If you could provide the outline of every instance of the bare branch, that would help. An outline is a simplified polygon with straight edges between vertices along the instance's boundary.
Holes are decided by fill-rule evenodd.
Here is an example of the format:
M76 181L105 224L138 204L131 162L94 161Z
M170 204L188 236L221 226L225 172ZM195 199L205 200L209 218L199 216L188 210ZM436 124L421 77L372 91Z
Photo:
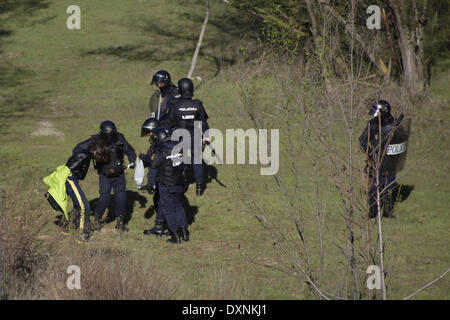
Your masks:
M447 275L450 271L450 268L448 268L445 272L438 277L433 280L419 289L413 293L404 298L403 299L403 300L407 300L416 295L430 286Z

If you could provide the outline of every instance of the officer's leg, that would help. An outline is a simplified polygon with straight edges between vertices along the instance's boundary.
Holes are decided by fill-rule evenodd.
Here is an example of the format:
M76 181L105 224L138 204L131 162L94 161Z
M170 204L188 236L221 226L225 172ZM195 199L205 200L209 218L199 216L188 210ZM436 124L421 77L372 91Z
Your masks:
M160 199L159 206L163 213L164 217L167 222L171 237L168 241L175 243L180 243L181 241L178 233L178 229L179 225L177 224L176 217L176 208L173 197L172 192L172 187L160 186Z
M155 226L154 227L150 229L144 230L144 234L148 235L152 234L157 235L164 237L169 236L169 233L165 232L164 233L165 225L165 221L164 216L160 207L159 206L160 197L159 196L160 192L159 189L159 185L157 185L153 198L154 208L156 212Z
M183 205L183 198L184 190L182 186L176 186L173 190L173 197L175 205L176 221L176 223L179 227L179 233L182 240L187 241L189 240L189 232L187 228L188 224L186 214Z
M395 186L395 182L396 178L395 174L385 177L384 180L384 185L383 183L385 190L383 196L383 216L389 218L393 217L393 211L394 207L393 198L393 190Z
M164 218L162 214L160 209L159 208L159 201L160 195L159 186L157 185L155 192L153 196L154 209L156 214L156 219L160 220L164 220Z
M112 183L111 179L107 177L100 173L99 178L99 192L100 196L95 208L95 212L96 220L101 220L102 217L104 213L110 202L111 195Z
M192 137L191 141L192 163L193 163L194 175L196 182L196 192L197 196L198 196L202 195L204 186L203 183L204 182L203 173L202 152L201 153L202 146L202 142L200 141L199 140L196 146L194 142L194 137Z
M87 239L89 232L88 228L90 215L90 205L76 178L70 175L67 180L66 185L69 185L68 192L71 197L77 212L74 222L78 229L79 229L80 235L83 239Z
M377 206L377 190L376 183L374 182L372 182L369 189L368 199L369 211L369 218L376 218L378 209Z
M124 217L126 209L126 187L125 174L123 173L118 177L114 178L113 189L115 201L115 212L117 221L116 228L125 231L129 231L124 225Z
M70 228L72 224L76 226L74 227L78 227L77 221L77 217L79 217L79 214L81 210L81 207L78 199L76 195L74 189L76 187L69 183L69 180L66 180L65 184L66 188L66 193L68 194L72 201L73 205L73 211L75 211L75 217L71 214L69 214L69 219L68 224L67 224L69 228L65 231L70 231Z

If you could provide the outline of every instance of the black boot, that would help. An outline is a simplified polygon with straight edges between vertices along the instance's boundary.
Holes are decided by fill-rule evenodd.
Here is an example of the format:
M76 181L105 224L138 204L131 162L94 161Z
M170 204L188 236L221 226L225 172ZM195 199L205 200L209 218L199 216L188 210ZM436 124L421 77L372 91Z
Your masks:
M161 219L155 219L155 226L151 229L144 230L144 234L147 235L153 234L154 235L158 235L162 237L166 237L170 235L170 233L166 232L164 232L164 224L165 220Z
M128 228L126 228L123 222L123 218L124 217L121 216L117 217L116 228L117 229L124 232L128 232L129 231Z
M179 228L179 232L180 236L183 241L188 241L189 239L189 232L187 228L187 226L184 226Z
M100 217L96 215L95 216L95 220L93 229L96 231L100 231L101 230L103 226L102 224L101 217Z
M177 232L170 232L171 238L166 241L169 242L178 244L181 243L181 239L179 233Z
M203 193L203 184L201 183L196 183L196 194L197 196L201 196Z

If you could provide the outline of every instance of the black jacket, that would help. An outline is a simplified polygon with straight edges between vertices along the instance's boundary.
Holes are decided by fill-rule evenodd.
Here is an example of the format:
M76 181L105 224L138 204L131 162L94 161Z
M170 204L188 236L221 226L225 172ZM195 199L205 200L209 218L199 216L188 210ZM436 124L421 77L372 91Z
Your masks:
M82 180L86 177L90 164L90 160L92 159L92 155L91 151L89 147L93 139L99 139L99 135L97 135L83 141L76 145L72 152L72 156L68 160L65 165L70 169L72 173L78 180Z
M78 180L83 180L86 176L90 165L91 155L88 149L87 151L82 151L74 153L73 154L68 160L66 164L66 166L70 169L72 173L76 178Z
M158 145L157 145L149 149L151 153L148 175L148 183L151 185L156 182L156 177L158 177L158 181L160 185L171 186L183 185L185 181L183 173L184 169L184 165L181 159L175 159L182 154L172 155L172 149L177 143L173 141L169 141Z
M160 114L159 118L162 119L163 115L166 114L169 102L174 99L178 96L178 92L177 87L173 84L171 83L170 85L160 88L161 100L160 110ZM149 103L151 109L151 96ZM158 116L156 115L157 111L157 110L155 112L155 117Z
M171 129L180 129L178 128L187 129L191 135L194 133L194 121L202 121L202 133L209 129L207 121L208 117L202 102L197 99L179 97L170 101L168 107L167 111L165 115L161 120L163 125Z
M390 131L392 126L397 120L391 115L390 115L384 119L381 119L381 135L383 140L380 148L380 126L379 119L380 118L376 117L370 120L359 138L360 146L363 152L367 153L368 157L372 162L376 159L378 155L380 150L383 151L385 144L388 140L390 135Z
M126 155L130 163L135 162L136 158L136 154L134 148L129 144L125 138L122 133L117 133L117 138L114 143L107 145L109 156L109 162L105 164L106 163L97 163L96 165L97 173L109 176L117 176L121 174L124 170L124 155ZM90 153L89 146L94 140L103 139L98 135L93 135L91 138L84 141L77 145L74 150L74 153L85 152Z

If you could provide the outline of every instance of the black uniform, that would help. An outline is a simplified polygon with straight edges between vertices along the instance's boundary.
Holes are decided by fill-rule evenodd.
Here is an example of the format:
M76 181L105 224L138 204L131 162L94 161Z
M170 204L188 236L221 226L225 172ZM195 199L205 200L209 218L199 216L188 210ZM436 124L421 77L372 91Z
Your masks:
M367 154L369 159L369 163L366 167L366 173L368 174L370 185L368 198L369 210L369 216L372 218L376 217L377 213L377 206L376 202L377 198L376 191L377 191L376 178L376 167L380 168L381 164L378 164L378 159L383 150L386 143L390 136L390 129L397 120L390 114L385 117L381 117L381 135L383 140L380 144L380 127L379 118L377 117L370 120L359 138L361 150ZM379 190L387 189L380 194L381 204L383 211L383 215L389 217L391 216L393 209L392 191L395 187L395 183L396 177L395 173L388 174L379 172Z
M153 188L154 186L153 201L154 207L156 214L156 220L164 220L164 218L158 206L159 200L159 191L158 184L159 180L157 175L154 182L154 185L150 185L149 187ZM152 155L155 151L154 146L155 145L151 144L147 152L147 154L143 155L143 154L139 156L143 162L144 163L144 167L149 167L150 165L150 160Z
M117 217L123 217L125 213L126 203L126 185L124 171L124 156L126 155L130 163L134 163L136 159L135 151L125 138L122 133L117 133L116 139L112 142L106 145L107 151L110 159L108 163L97 163L96 168L99 175L99 190L100 196L95 209L95 214L97 218L101 218L109 204L111 196L111 188L114 192L115 204L115 213ZM95 139L102 139L100 135L94 135L89 139L79 144L76 148L86 148Z
M164 219L167 221L168 227L171 233L177 233L180 227L187 227L187 221L186 214L183 207L184 181L184 174L183 176L184 165L181 161L177 161L176 157L180 157L182 155L171 155L172 149L177 143L172 141L168 141L156 145L152 151L149 168L148 177L148 184L153 185L157 176L159 180L158 184L159 198L158 206Z
M202 133L209 129L209 126L207 122L208 116L202 102L199 100L186 97L180 97L173 100L169 103L168 109L165 115L161 120L163 125L173 130L178 129L184 129L188 130L191 136L191 155L201 155L202 141L195 141L194 136L194 121L201 121L202 125ZM194 163L194 175L197 183L202 184L204 180L203 173L203 167L201 161L195 161L200 163L195 163L192 158L190 163Z
M91 158L91 154L89 148L83 149L79 148L78 144L74 149L71 157L67 160L66 165L71 171L74 176L75 176L77 180L82 180L86 177L90 164Z
M173 84L171 83L168 85L160 88L161 102L159 114L159 117L161 119L163 115L167 112L168 105L171 100L175 99L178 94L178 92L177 87ZM157 114L158 110L154 110L156 118L158 116ZM152 108L151 103L151 97L149 103L150 109Z

